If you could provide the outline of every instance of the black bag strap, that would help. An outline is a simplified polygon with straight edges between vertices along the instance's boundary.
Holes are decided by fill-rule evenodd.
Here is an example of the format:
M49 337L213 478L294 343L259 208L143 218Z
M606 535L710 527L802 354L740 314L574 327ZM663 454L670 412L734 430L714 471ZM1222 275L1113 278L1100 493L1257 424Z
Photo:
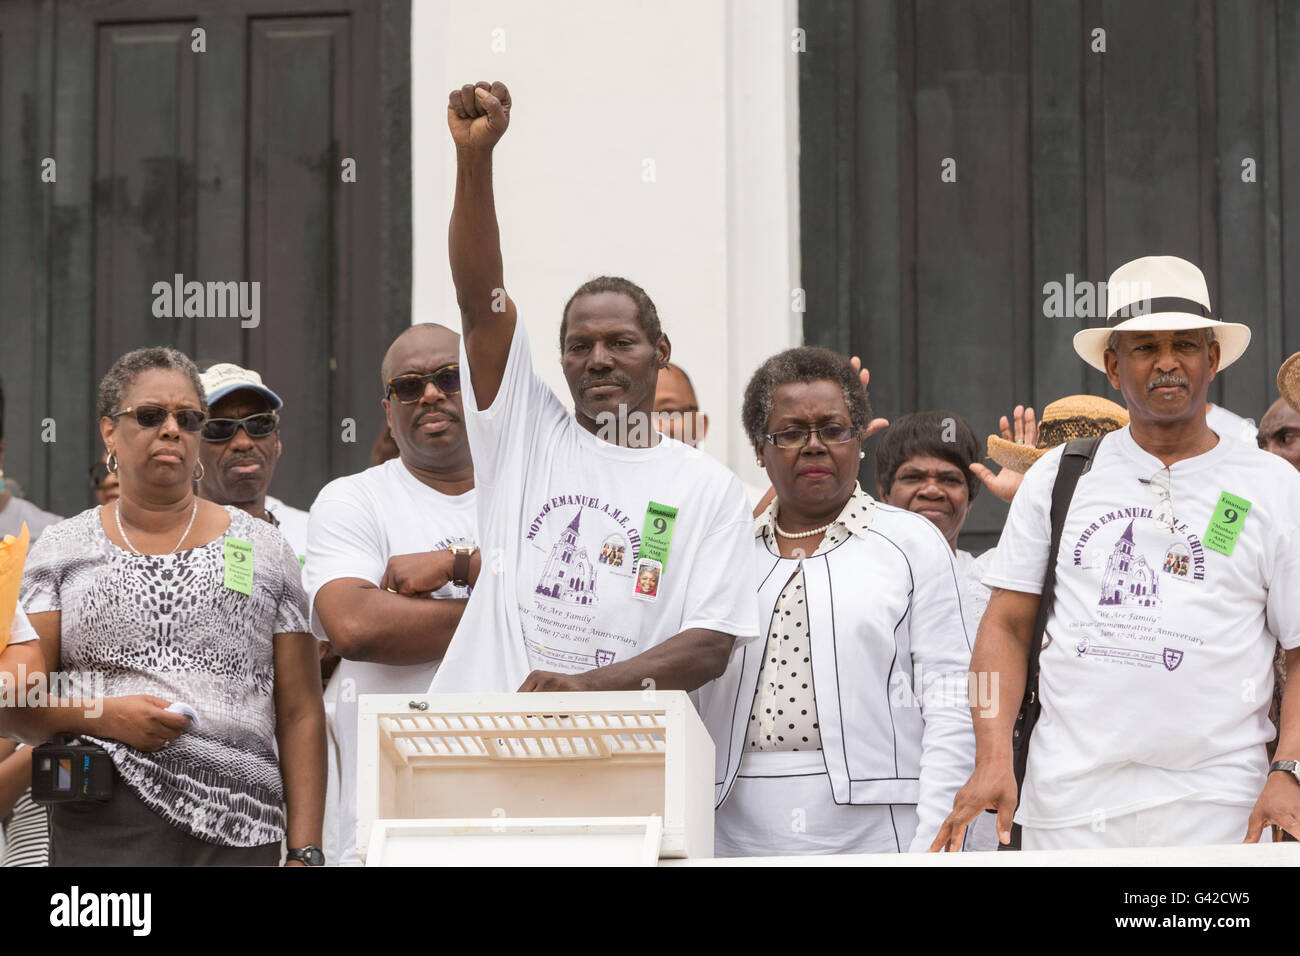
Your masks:
M1024 700L1030 703L1036 702L1039 683L1039 660L1048 619L1054 604L1057 562L1065 522L1078 480L1089 469L1102 435L1088 438L1075 439L1067 443L1053 488L1050 517L1052 530L1048 561L1034 631L1035 640L1031 643Z
M1022 790L1027 763L1029 741L1041 708L1039 697L1039 662L1048 619L1054 604L1057 562L1064 526L1074 492L1080 477L1089 469L1103 435L1070 440L1065 446L1053 488L1050 513L1051 535L1048 559L1027 664L1025 691L1013 731L1013 763L1018 793ZM1011 843L1005 847L999 844L999 849L1020 849L1020 826L1013 824Z

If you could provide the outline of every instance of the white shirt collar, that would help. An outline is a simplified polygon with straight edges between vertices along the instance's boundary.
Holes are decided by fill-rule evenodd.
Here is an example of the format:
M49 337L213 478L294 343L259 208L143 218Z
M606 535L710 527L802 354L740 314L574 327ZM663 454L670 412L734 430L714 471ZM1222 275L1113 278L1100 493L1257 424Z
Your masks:
M861 489L860 484L855 482L853 493L845 504L832 526L839 525L851 534L865 538L874 515L876 503L872 497ZM770 541L775 539L776 514L779 506L779 498L774 498L765 511L755 519L755 536Z

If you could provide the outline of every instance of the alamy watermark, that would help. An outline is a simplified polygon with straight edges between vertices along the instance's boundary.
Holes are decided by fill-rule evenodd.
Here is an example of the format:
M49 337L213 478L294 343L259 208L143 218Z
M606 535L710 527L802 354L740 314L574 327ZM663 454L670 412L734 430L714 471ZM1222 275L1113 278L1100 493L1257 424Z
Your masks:
M103 674L96 672L48 672L41 670L28 673L25 664L19 664L15 672L0 674L0 709L15 707L41 708L46 707L63 707L82 710L86 718L97 718L103 714L106 684Z
M51 896L49 922L52 927L113 927L130 928L135 937L148 936L151 932L151 911L152 897L150 892L83 892L78 885L72 885L66 893L56 893Z
M894 672L889 681L889 701L894 707L975 707L983 717L996 717L999 707L999 676L997 672L963 672L957 671L927 672L922 664L917 663L910 682L906 673L899 671Z
M157 318L215 318L238 317L242 328L257 328L260 323L260 281L234 281L185 281L183 274L176 273L171 283L160 281L153 284L151 291L155 298L152 305L152 314Z
M1119 302L1149 301L1152 297L1153 288L1151 282L1131 283L1121 282L1109 287L1106 281L1095 282L1084 279L1077 279L1073 273L1067 273L1063 282L1054 280L1045 283L1042 289L1043 300L1042 313L1046 318L1105 318L1107 314L1107 295L1113 292Z
M618 411L608 411L597 414L597 437L608 443L629 447L648 447L655 430L667 435L694 447L704 435L698 433L698 412L660 412L646 413L636 410L627 411L625 406L619 406Z

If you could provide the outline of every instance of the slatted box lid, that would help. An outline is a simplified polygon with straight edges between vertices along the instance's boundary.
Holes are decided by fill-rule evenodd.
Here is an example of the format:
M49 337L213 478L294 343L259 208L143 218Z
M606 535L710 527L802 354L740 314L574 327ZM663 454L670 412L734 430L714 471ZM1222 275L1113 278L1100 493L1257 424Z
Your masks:
M662 819L661 857L712 856L713 746L687 694L680 690L598 693L457 695L365 695L359 700L357 850L365 857L375 820L497 820L546 818L593 819L657 816Z

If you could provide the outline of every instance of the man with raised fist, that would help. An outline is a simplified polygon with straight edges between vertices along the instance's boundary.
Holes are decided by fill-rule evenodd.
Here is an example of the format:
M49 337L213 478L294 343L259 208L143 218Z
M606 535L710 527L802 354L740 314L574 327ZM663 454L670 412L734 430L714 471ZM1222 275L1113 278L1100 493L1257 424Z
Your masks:
M504 287L502 256L492 188L492 152L509 125L512 103L504 83L479 83L451 91L447 118L457 153L457 181L449 238L450 263L463 325L461 360L465 422L475 466L484 572L431 688L434 692L695 689L723 672L735 643L757 637L750 510L738 478L706 455L658 433L652 425L657 374L669 362L670 346L649 295L627 279L601 276L582 285L567 303L559 326L562 363L575 408L572 415L531 367L528 336ZM637 588L640 573L654 571L658 582L651 594Z

